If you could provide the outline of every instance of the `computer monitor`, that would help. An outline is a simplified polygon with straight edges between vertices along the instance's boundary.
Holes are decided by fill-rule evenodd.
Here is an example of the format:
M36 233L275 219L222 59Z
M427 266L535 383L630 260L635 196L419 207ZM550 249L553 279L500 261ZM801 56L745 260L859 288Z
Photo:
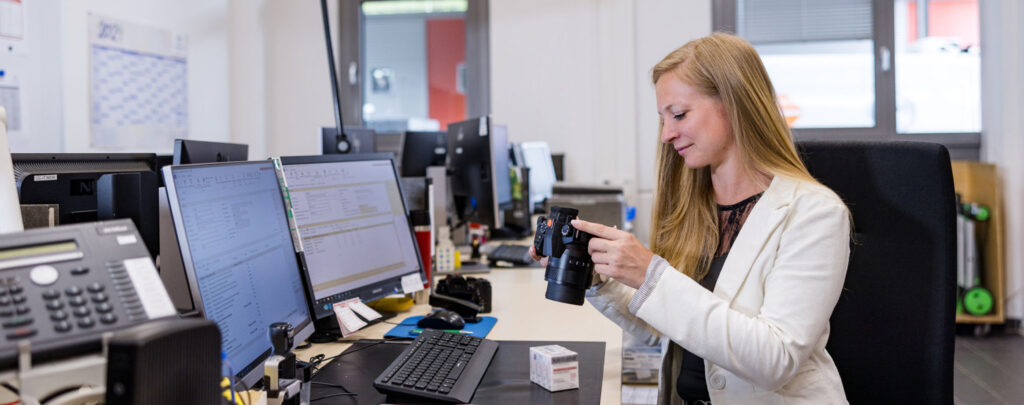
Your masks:
M233 366L238 383L251 387L263 374L262 362L273 352L267 329L274 322L289 322L295 332L294 341L297 346L310 336L313 330L299 258L292 241L281 189L271 160L164 167L173 222L178 238L192 296L201 315L217 323L222 335L222 349Z
M58 204L56 223L65 224L122 218L132 218L150 253L155 257L159 254L158 231L158 198L159 177L155 171L157 158L155 154L12 154L12 160L19 197L20 204Z
M439 131L406 131L401 157L401 172L403 177L425 177L428 166L444 166L447 152L447 132Z
M287 183L295 221L303 246L314 314L318 321L317 330L326 332L338 328L332 307L334 303L357 297L366 302L403 291L401 281L404 276L422 274L422 266L414 233L405 205L393 160L387 154L358 154L291 157L282 157L281 161Z
M505 177L504 187L508 187L507 146L506 132L501 130L494 131L489 118L486 116L478 118L449 124L447 133L449 154L448 165L451 175L451 189L456 215L460 222L473 222L488 226L492 229L502 226L501 212L499 208L499 200L506 195L498 190L500 184L496 177ZM496 154L505 156L500 175L496 176L497 170L495 163L499 160L494 158L496 149L506 151ZM512 201L510 191L506 190L508 200Z
M530 168L529 174L530 194L529 198L531 203L535 207L542 204L547 199L553 197L553 186L556 181L555 170L553 164L549 147L547 142L539 141L534 142L522 142L520 145L523 163Z
M375 153L386 153L392 155L396 162L400 162L402 152L404 133L402 132L382 133L377 131L374 140L375 143L374 148Z
M345 133L348 140L350 149L347 154L359 153L373 153L376 151L375 146L375 131L372 129L357 127L345 127ZM336 127L321 127L320 131L322 142L322 155L337 154L346 154L342 150L340 144L341 140L341 136L338 132Z
M248 145L244 144L229 143L176 139L174 146L174 151L172 163L175 165L187 164L244 161L248 160Z

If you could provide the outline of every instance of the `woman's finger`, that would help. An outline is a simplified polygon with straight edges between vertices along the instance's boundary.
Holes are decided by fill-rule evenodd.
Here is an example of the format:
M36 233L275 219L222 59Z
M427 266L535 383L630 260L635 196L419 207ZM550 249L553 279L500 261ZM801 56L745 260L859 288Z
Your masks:
M538 261L542 260L542 257L539 255L537 253L534 246L530 246L529 249L529 254L533 260Z
M612 241L605 239L598 238L594 238L589 241L588 247L588 252L592 255L597 252L605 252L609 251L612 247Z
M572 220L572 225L577 229L586 232L599 238L613 240L620 239L622 231L618 230L614 228L599 224L586 221L580 219Z

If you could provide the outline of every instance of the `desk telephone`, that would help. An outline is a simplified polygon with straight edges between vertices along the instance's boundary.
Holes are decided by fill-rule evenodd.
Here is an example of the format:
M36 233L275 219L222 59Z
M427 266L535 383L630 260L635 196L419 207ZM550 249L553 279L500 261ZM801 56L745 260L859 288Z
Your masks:
M160 279L143 241L130 219L69 225L0 235L0 369L16 367L19 346L28 341L34 361L61 358L101 350L101 335L157 318L176 315L176 311Z

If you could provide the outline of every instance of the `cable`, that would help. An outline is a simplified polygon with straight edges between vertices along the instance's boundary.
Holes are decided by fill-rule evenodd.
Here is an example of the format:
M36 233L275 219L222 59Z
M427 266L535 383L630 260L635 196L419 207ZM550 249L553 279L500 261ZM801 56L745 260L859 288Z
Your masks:
M351 392L346 388L343 386L339 384L323 382L310 382L313 384L328 386L342 389L346 391Z
M353 397L358 395L355 393L334 393L336 394L331 394L316 398L311 399L310 402L312 402L339 396L346 396Z
M248 405L250 399L251 393L250 389L244 381L240 380L239 379L239 383L243 389L238 391L237 397L242 401L243 405ZM243 392L245 393L245 398L240 394Z
M417 326L417 324L415 323L410 324L402 323L397 323L385 321L380 321L383 323L400 326Z
M396 337L385 337L385 338L356 349L346 351L337 355L329 357L323 357L323 354L319 354L310 358L310 362L314 369L311 380L317 377L320 371L319 365L325 362L328 362L337 358L357 352L387 342L391 341L404 340L404 338Z
M7 382L2 382L4 383L0 383L0 387L1 386L7 389L16 395L20 395L20 391L9 383Z

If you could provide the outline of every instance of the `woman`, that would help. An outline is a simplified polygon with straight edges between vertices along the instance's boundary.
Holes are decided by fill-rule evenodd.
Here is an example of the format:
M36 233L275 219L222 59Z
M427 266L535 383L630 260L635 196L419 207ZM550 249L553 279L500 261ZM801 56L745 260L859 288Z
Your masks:
M668 55L652 69L661 131L650 251L626 232L577 219L572 225L595 236L589 244L599 282L587 292L589 302L636 337L662 344L664 356L660 381L659 403L770 404L843 404L847 402L838 372L825 347L829 334L829 319L842 289L849 256L850 217L846 206L832 191L814 180L798 157L766 71L754 49L742 39L728 34L716 34L692 41Z

